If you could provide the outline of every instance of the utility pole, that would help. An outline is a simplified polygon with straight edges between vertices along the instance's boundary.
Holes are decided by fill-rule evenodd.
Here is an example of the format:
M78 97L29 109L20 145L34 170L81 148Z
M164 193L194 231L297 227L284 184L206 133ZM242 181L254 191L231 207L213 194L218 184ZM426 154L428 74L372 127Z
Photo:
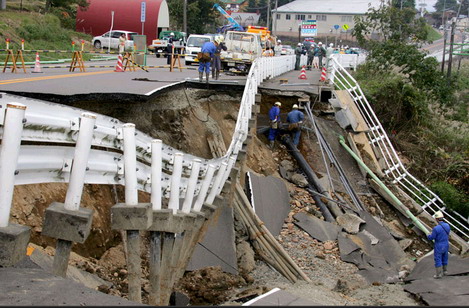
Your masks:
M0 0L1 2L0 9L2 10L6 10L6 0Z
M447 73L448 81L449 83L449 78L451 77L452 65L452 58L454 39L454 35L456 22L456 18L453 18L451 27L450 46L448 62L448 69Z
M183 30L187 35L187 0L184 0L183 5Z
M278 4L278 0L275 0L275 18L273 15L273 24L274 22L273 31L273 35L276 36L277 36L277 12Z
M267 3L267 28L270 28L270 0L268 0Z

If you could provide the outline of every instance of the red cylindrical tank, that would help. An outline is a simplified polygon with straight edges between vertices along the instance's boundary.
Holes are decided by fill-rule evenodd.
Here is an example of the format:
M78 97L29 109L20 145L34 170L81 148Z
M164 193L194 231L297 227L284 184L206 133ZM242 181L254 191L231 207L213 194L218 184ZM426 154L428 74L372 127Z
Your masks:
M147 45L151 44L152 40L158 37L158 18L161 4L166 0L88 0L89 4L89 8L77 10L76 31L83 32L96 36L103 34L111 29L112 16L111 12L114 11L114 15L113 30L122 30L136 32L142 35L141 8L141 3L146 1L146 12L145 21L143 25L143 34L146 35Z

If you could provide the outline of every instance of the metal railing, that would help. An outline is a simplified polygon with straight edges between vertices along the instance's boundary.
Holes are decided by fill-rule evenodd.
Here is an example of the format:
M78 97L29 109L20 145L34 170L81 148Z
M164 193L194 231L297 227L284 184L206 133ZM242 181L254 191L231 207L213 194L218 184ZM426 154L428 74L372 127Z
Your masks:
M384 175L392 179L392 183L396 183L400 185L409 196L420 205L422 209L431 215L438 211L442 211L445 215L445 219L454 231L458 233L464 241L469 242L469 224L466 219L458 213L447 208L442 200L422 183L408 172L397 154L385 131L366 98L357 82L346 70L335 57L331 57L329 63L331 69L331 73L329 77L330 82L342 90L346 90L350 95L359 110L369 129L366 133L369 142L373 149L381 154L385 165L383 169Z
M247 78L232 139L227 151L222 157L211 159L204 159L185 153L163 143L138 130L133 134L125 134L127 124L114 118L96 114L93 132L88 136L91 147L86 165L86 173L81 182L93 184L126 184L130 172L135 180L136 189L152 193L151 201L154 209L161 209L161 198L168 198L170 208L188 213L192 210L199 211L204 203L212 204L215 197L220 192L229 175L248 133L248 125L258 86L265 78L272 78L293 69L295 56L281 56L273 58L259 58L254 61ZM16 185L55 182L71 182L72 167L75 163L75 147L82 124L89 113L83 110L63 105L1 93L0 102L0 133L2 140L2 152L0 160L5 166L0 166L0 180ZM0 195L0 212L2 217L0 227L8 225L12 191L8 190ZM127 144L135 144L135 157L130 159L124 154L125 138ZM18 143L18 151L5 149L4 142L9 138ZM15 135L5 132L6 123L22 127L21 131L14 129ZM126 163L135 165L135 170L126 168ZM16 110L22 110L24 115L18 115ZM19 145L27 141L27 145ZM8 164L3 162L8 158Z

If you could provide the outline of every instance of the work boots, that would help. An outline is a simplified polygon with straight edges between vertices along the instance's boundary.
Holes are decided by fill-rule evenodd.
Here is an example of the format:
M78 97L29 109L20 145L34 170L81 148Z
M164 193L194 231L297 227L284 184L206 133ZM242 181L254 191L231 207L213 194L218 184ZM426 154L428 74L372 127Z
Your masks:
M447 266L448 265L443 265L443 274L444 276L448 275Z
M219 79L220 71L217 70L216 73L215 80L218 80Z
M275 142L273 139L272 141L270 141L269 147L272 151L274 148Z
M443 277L443 269L440 265L440 267L436 267L436 275L433 276L434 279L439 279Z
M203 72L199 72L199 82L202 82L203 74Z
M210 72L206 72L206 83L209 83L209 80Z
M216 70L214 70L216 69L212 70L212 79L215 79L216 77L215 78L216 74Z

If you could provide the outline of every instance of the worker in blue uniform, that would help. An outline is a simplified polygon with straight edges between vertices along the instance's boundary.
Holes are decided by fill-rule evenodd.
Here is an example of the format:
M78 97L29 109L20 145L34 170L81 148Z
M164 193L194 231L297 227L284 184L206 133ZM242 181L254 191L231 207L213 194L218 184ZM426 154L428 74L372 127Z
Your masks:
M292 111L288 113L287 118L287 122L289 125L288 129L289 129L293 142L295 146L298 146L300 140L301 130L301 124L303 123L304 117L304 113L297 109L299 108L297 104L294 104L292 108L294 109Z
M449 240L450 228L449 224L443 221L444 217L443 213L441 211L437 211L434 216L438 223L438 225L433 228L431 234L426 235L429 240L434 240L434 259L436 271L436 275L432 276L436 279L440 279L443 275L447 275L448 253L449 247Z
M280 118L280 111L281 103L277 101L274 104L269 111L270 127L268 138L270 147L272 149L274 148L275 140L279 130L280 126L281 119Z
M208 84L209 80L210 70L210 66L211 62L214 57L216 50L217 52L217 47L219 43L218 39L214 42L209 41L204 43L201 48L201 52L198 54L199 64L199 69L198 67L199 75L199 81L202 82L203 74L205 70L206 76L206 81Z

